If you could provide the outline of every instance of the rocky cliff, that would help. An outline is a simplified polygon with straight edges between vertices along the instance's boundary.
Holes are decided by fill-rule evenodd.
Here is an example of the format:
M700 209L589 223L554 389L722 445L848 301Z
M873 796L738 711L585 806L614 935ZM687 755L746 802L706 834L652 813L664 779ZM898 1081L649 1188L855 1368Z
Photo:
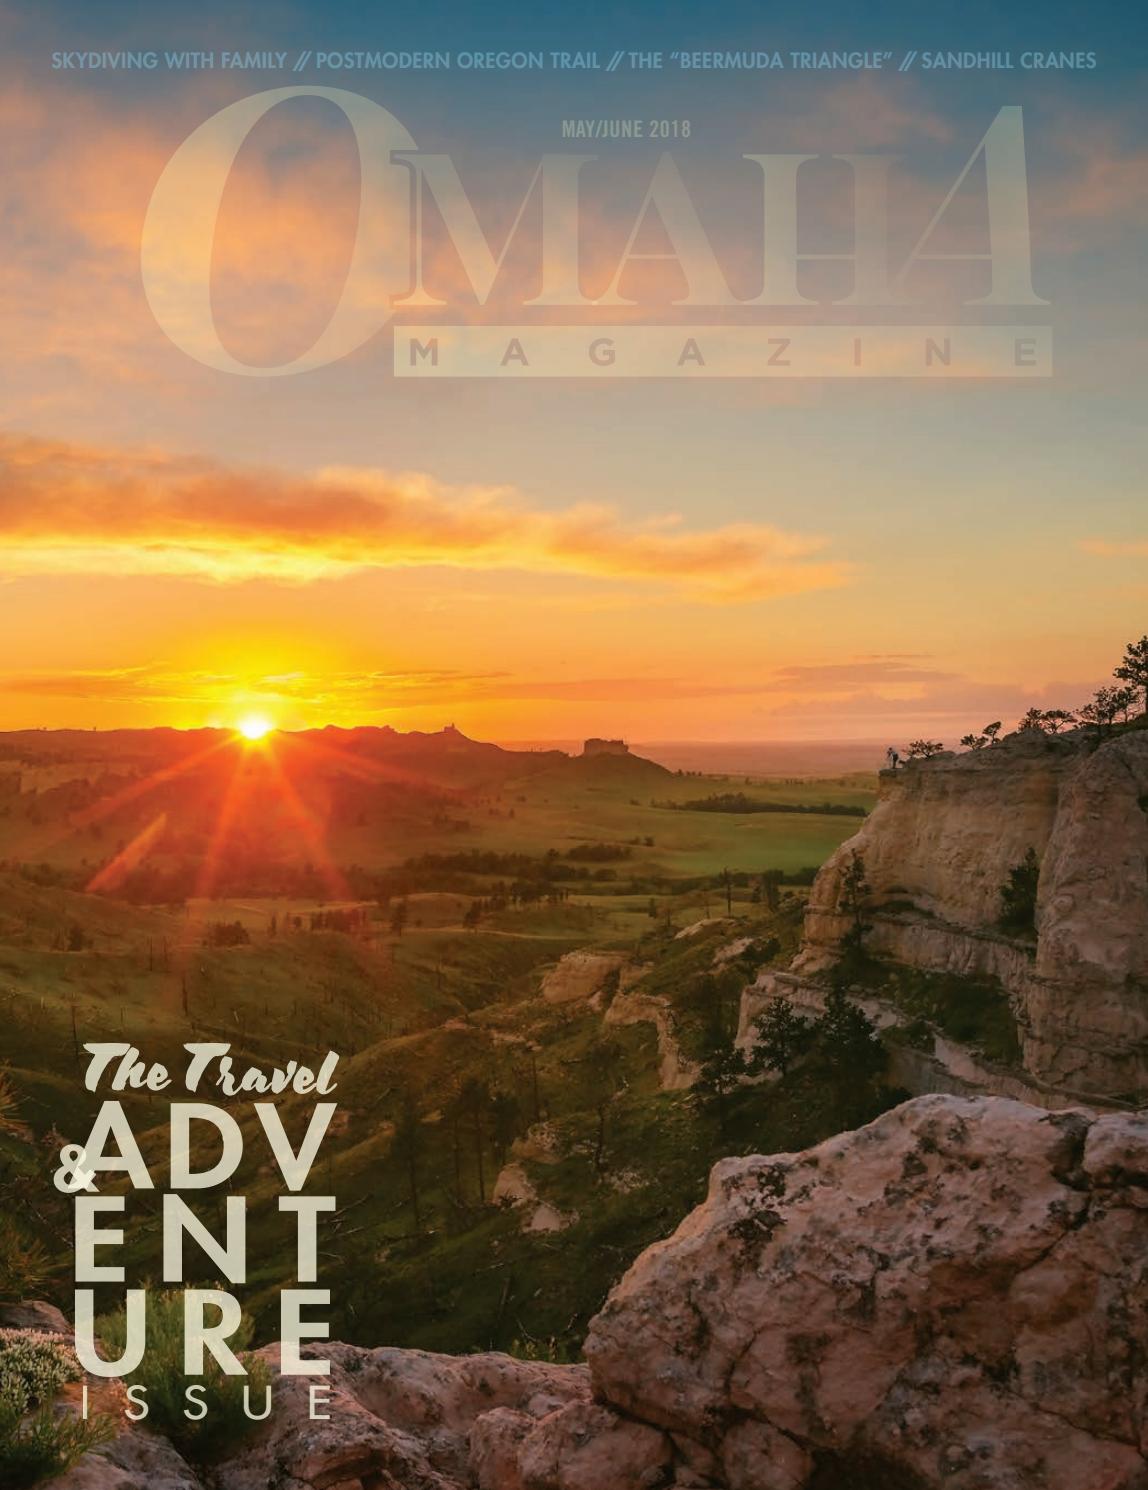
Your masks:
M334 1345L310 1352L332 1360L328 1418L310 1421L301 1378L279 1380L274 1414L241 1449L199 1482L163 1442L133 1430L55 1484L57 1490L329 1490L908 1490L1148 1490L1148 1120L1126 1114L1049 1113L1007 1100L934 1096L915 1100L804 1153L724 1160L713 1170L707 1198L670 1237L642 1253L591 1325L584 1367Z
M867 885L862 906L867 948L877 958L925 972L992 981L1007 994L1018 1026L1023 1070L1035 1086L1055 1098L1142 1100L1148 1095L1148 732L1126 733L1095 748L1079 736L1053 737L1025 732L989 749L915 762L898 772L882 772L879 802L859 833L841 847L820 872L810 894L802 952L791 970L797 985L765 979L746 996L742 1036L774 991L812 990L837 958L854 919L844 874L856 857L863 863ZM1005 932L1000 923L1002 885L1031 849L1040 861L1033 931Z

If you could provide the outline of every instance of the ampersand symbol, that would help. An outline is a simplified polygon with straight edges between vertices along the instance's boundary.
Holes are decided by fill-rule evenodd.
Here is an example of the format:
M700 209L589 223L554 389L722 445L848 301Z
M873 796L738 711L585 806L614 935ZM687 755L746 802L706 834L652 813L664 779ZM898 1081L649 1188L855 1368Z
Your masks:
M85 1148L78 1144L67 1144L60 1150L60 1164L53 1177L53 1182L56 1188L66 1194L75 1193L82 1190L93 1191L97 1188L93 1182L96 1171L86 1167L87 1159Z

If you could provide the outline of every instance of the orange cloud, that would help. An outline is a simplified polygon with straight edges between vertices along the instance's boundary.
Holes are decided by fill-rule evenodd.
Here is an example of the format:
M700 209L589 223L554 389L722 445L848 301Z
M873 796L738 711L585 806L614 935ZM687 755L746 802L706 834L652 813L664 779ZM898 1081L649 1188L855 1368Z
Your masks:
M22 436L0 436L0 573L96 573L181 575L226 582L256 579L303 582L365 570L440 565L476 570L508 569L657 584L711 603L745 602L843 585L851 575L848 563L823 556L827 540L749 521L703 530L684 529L674 514L641 524L626 524L612 508L589 502L555 512L528 506L509 488L450 488L419 474L389 474L374 470L332 469L302 477L271 471L235 469L204 459L146 450L99 449Z
M952 121L941 114L922 85L909 79L901 80L902 86L892 91L885 78L868 74L833 81L810 94L807 77L790 78L789 110L791 137L800 142L795 148L835 153L850 149L874 150L900 148L924 139L943 144L953 140L956 131Z
M1137 123L1118 117L1098 120L1075 111L1060 110L1055 138L1059 164L1056 173L1035 182L1032 194L1035 207L1044 223L1057 227L1056 247L1077 249L1095 244L1097 236L1109 237L1116 231L1143 226L1148 216L1148 151L1139 141ZM1089 235L1069 234L1069 228L1088 228Z
M581 677L563 679L519 677L505 672L470 672L448 669L423 669L399 672L379 670L356 672L230 673L176 669L160 665L128 668L86 669L14 674L0 678L0 688L9 693L33 697L61 697L110 702L146 702L213 707L239 697L252 697L310 717L361 717L421 706L496 701L622 702L751 696L768 692L771 684L759 678L748 682L649 676Z
M0 291L8 307L0 342L23 359L63 359L117 381L154 383L156 354L167 348L142 294L139 280L141 233L153 187L173 151L194 127L227 101L219 81L204 79L174 91L161 113L121 94L113 100L56 82L32 88L16 80L0 85L0 170L6 249L0 268ZM351 132L333 107L314 100L272 110L256 127L234 165L216 224L212 283L213 303L221 334L236 357L258 364L287 360L315 340L341 291L358 214L359 164Z
M900 659L860 658L840 664L799 665L742 676L590 675L561 678L436 668L352 671L232 672L176 668L163 663L139 667L20 673L0 678L0 692L38 699L81 699L87 704L165 706L181 722L232 721L253 704L289 728L326 723L352 724L437 717L448 704L451 717L467 719L509 706L515 710L539 704L552 719L556 709L576 710L561 717L588 722L584 709L619 711L641 709L646 724L658 706L691 703L728 701L726 707L751 706L754 733L805 732L804 737L906 738L926 727L951 745L966 732L998 717L1011 727L1031 707L1071 707L1094 692L1096 682L1062 681L1036 686L1015 682L988 682L960 673L900 664Z
M11 79L0 85L0 207L5 219L5 252L0 262L6 414L21 423L96 428L100 417L144 423L160 403L205 396L197 365L173 353L147 306L140 282L140 234L153 188L167 160L191 129L232 98L234 86L217 74L174 84L159 111L151 94L94 91L80 79ZM220 335L235 357L254 364L285 362L312 344L340 296L357 219L359 165L351 133L332 105L304 99L270 112L241 151L223 200L216 231L211 296ZM861 77L814 89L812 75L775 80L771 110L731 117L730 141L752 149L904 151L889 212L894 248L908 250L991 115L957 123L942 116L919 80ZM1041 258L1076 254L1142 230L1148 201L1148 158L1129 119L1065 111L1060 99L1056 123L1031 116L1030 178L1035 242ZM738 295L753 294L760 276L758 233L740 213L761 185L755 170L718 144L712 153L682 165L723 269ZM589 172L581 212L585 291L596 294L612 278L648 179L647 170L623 161L597 163ZM483 232L501 253L534 166L499 149L483 171L463 158L460 166ZM489 306L498 311L537 287L535 203L511 245ZM466 275L428 213L428 279L463 321L477 316ZM807 173L821 183L811 203L826 229L852 230L852 198L844 165L822 163ZM823 390L795 379L724 386L719 395L728 403L808 406ZM956 293L981 293L978 271L945 265L915 270L914 291L944 306ZM681 291L679 270L647 261L629 269L626 290L657 300ZM832 294L848 291L849 265L827 263L816 270ZM943 225L953 251L974 251L972 229L961 236L955 206ZM123 400L124 385L147 390L138 407ZM639 320L649 310L622 306L612 318ZM1093 293L1116 293L1109 277ZM1115 336L1105 366L1125 342Z
M1129 557L1138 558L1148 556L1148 540L1124 540L1116 541L1094 538L1080 539L1079 546L1082 552L1099 557L1114 558Z
M874 687L911 688L915 696L922 691L922 685L930 686L957 681L959 675L939 669L910 664L923 659L891 655L865 657L838 663L787 666L776 673L775 684L778 690L803 695L807 694L832 696L864 686Z

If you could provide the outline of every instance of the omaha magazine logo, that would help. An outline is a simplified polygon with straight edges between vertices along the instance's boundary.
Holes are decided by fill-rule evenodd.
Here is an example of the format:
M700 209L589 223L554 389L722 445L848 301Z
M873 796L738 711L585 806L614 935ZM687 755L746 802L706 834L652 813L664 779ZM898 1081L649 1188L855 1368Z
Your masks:
M673 150L634 163L637 209L619 258L593 296L586 293L584 256L595 154L542 153L500 247L493 247L452 155L421 150L403 122L376 101L347 90L301 85L257 92L221 110L193 131L171 156L152 194L141 243L142 282L162 331L187 355L214 369L248 377L285 377L335 363L387 328L393 336L393 373L401 378L1019 378L1048 377L1052 370L1052 331L1039 312L1048 303L1034 291L1022 109L1001 106L899 264L895 263L889 227L894 155L741 152L739 205L756 224L751 244L731 243L728 220L707 222ZM270 109L298 98L320 98L338 106L354 134L361 168L358 223L342 294L322 333L298 356L275 365L254 367L235 358L220 339L211 304L211 267L216 219L235 159L251 131ZM848 249L810 251L807 173L828 161L847 178L822 194L852 240ZM984 242L974 251L953 251L942 237L946 214L960 191L980 193ZM644 270L677 275L678 292L655 301L634 284ZM754 287L734 291L722 251L756 262ZM809 275L832 265L848 286L811 293ZM930 300L913 291L923 269L929 273L931 303L946 305L945 318L928 317ZM651 219L660 224L659 248L651 249L642 235Z

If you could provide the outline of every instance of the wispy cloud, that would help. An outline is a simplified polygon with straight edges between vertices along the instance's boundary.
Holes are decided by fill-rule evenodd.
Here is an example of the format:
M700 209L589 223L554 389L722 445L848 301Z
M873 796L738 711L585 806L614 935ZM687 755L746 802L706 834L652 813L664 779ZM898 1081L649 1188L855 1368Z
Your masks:
M1055 154L1056 168L1035 175L1030 191L1041 225L1055 229L1051 245L1058 251L1074 251L1107 240L1126 230L1141 230L1148 219L1148 149L1143 144L1139 116L1109 112L1100 118L1061 104L1051 142Z
M908 687L918 696L924 687L950 683L958 676L952 672L918 665L921 657L893 655L885 656L868 656L836 663L789 666L777 672L773 684L778 690L796 694L833 695L865 687L873 687L903 690Z
M767 680L731 680L661 676L523 677L507 671L475 672L458 669L379 670L270 673L184 669L159 663L129 668L69 669L16 673L0 677L0 691L23 696L73 698L118 703L141 702L195 706L202 711L238 698L257 699L310 718L367 718L427 706L519 701L608 703L750 696L766 693L771 686Z
M158 353L166 347L143 297L140 282L140 236L155 182L185 135L224 102L212 80L178 90L161 113L120 92L113 97L55 83L34 87L8 80L0 84L0 174L5 232L0 288L11 309L0 332L0 344L46 364L61 358L119 382L154 382ZM358 208L359 167L350 134L306 106L272 112L231 173L216 225L212 286L214 307L233 353L256 363L285 360L310 343L324 325L343 284Z
M1148 557L1148 539L1138 540L1108 540L1097 538L1087 538L1080 541L1079 546L1082 551L1093 556L1105 558L1135 558Z
M849 579L850 565L826 555L827 539L749 522L687 529L673 512L640 524L627 523L611 508L587 501L555 512L531 505L510 488L446 487L423 475L333 468L303 477L267 470L242 469L161 451L101 449L19 436L0 437L0 573L166 573L234 583L253 579L304 582L372 569L442 565L474 570L506 569L656 585L715 603L747 602L843 585Z
M269 671L185 668L166 661L126 668L27 671L0 677L0 693L37 699L73 699L134 712L146 705L195 722L233 720L242 708L258 707L285 724L420 722L444 713L463 720L491 709L530 707L610 709L610 716L694 701L727 702L726 707L752 706L753 732L902 739L926 729L951 746L966 732L999 717L1011 729L1029 707L1072 707L1091 695L1096 681L1061 681L1036 686L1013 682L985 682L958 672L883 664L881 659L857 658L854 663L796 666L744 675L590 674L567 676L445 668Z

